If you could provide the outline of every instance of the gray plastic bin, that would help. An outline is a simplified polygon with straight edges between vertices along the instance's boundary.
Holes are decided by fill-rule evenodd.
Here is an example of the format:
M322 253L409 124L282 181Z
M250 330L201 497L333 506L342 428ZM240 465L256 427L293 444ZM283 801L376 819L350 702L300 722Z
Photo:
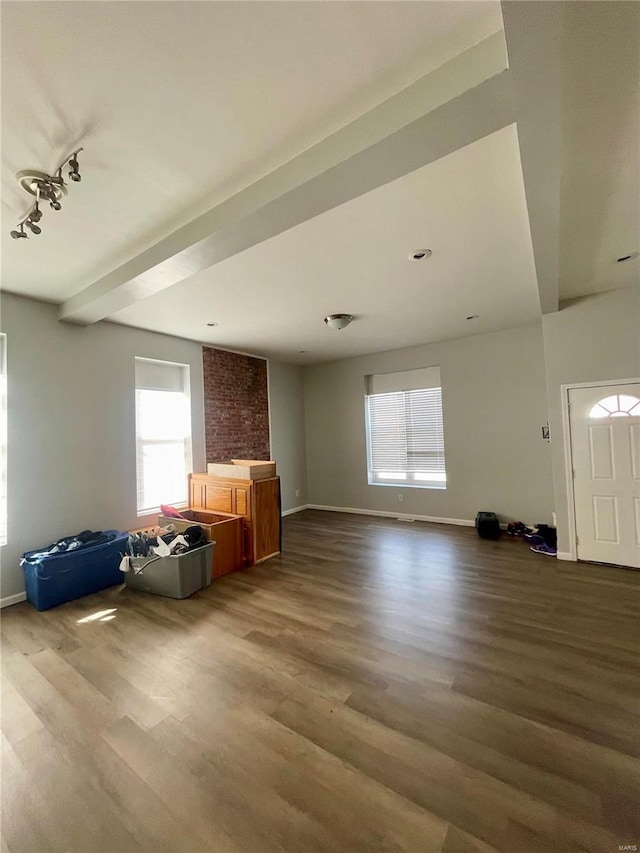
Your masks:
M203 546L180 555L172 555L160 558L135 557L131 559L132 570L124 575L126 586L132 589L178 599L184 599L201 589L211 585L214 541Z

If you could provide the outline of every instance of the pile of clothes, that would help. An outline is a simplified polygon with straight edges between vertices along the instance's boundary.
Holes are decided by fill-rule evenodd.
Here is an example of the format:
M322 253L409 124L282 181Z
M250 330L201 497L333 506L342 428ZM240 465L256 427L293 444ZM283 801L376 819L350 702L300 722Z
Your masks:
M199 525L191 525L182 533L178 533L172 523L164 527L158 527L129 535L127 550L121 560L120 569L123 572L133 571L137 573L141 571L150 563L167 556L175 556L186 553L207 544L207 540L203 530ZM143 564L140 560L132 563L132 558L140 558L147 559Z
M39 551L31 552L29 556L29 562L37 562L44 557L48 556L76 551L95 546L114 540L117 537L115 532L106 533L99 531L85 530L73 536L65 537Z
M516 537L522 537L529 545L531 551L549 556L557 556L557 533L556 528L541 523L537 524L535 528L528 527L521 521L512 522L507 525L507 534Z

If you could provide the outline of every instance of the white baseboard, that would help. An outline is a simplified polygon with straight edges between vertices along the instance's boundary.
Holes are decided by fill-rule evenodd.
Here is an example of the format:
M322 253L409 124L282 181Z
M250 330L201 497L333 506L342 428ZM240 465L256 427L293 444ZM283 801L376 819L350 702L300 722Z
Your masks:
M412 513L403 513L373 510L357 508L309 504L306 508L315 510L355 514L382 517L396 519L413 519L417 521L446 524L469 527L474 527L476 523L472 520L417 515Z
M0 609L26 600L26 592L22 592L20 593L5 597L0 599Z
M309 505L304 504L300 506L285 510L281 511L281 516L283 517L303 511L309 508Z
M567 561L577 562L573 556L568 552L557 552L556 556L558 560Z

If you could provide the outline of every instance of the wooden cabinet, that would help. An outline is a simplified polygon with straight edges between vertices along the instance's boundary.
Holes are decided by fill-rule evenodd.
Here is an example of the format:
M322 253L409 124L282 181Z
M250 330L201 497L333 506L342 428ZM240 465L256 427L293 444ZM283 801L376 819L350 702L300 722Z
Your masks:
M280 485L279 477L257 480L227 479L206 474L191 474L189 480L190 507L195 510L201 509L217 512L232 513L243 517L245 558L246 565L253 565L281 552L281 518Z
M181 519L177 519L160 515L158 519L158 525L162 527L172 523L177 531L182 533L193 524L201 526L208 541L212 541L216 543L213 555L212 577L218 577L245 567L244 552L245 554L244 541L243 519L237 515L191 510L183 510Z

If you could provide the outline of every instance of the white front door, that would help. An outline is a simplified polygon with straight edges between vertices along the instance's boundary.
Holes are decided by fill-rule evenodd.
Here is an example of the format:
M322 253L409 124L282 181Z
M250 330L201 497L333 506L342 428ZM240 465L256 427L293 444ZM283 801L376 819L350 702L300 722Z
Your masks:
M569 409L578 559L640 568L640 382L584 388L569 389Z

